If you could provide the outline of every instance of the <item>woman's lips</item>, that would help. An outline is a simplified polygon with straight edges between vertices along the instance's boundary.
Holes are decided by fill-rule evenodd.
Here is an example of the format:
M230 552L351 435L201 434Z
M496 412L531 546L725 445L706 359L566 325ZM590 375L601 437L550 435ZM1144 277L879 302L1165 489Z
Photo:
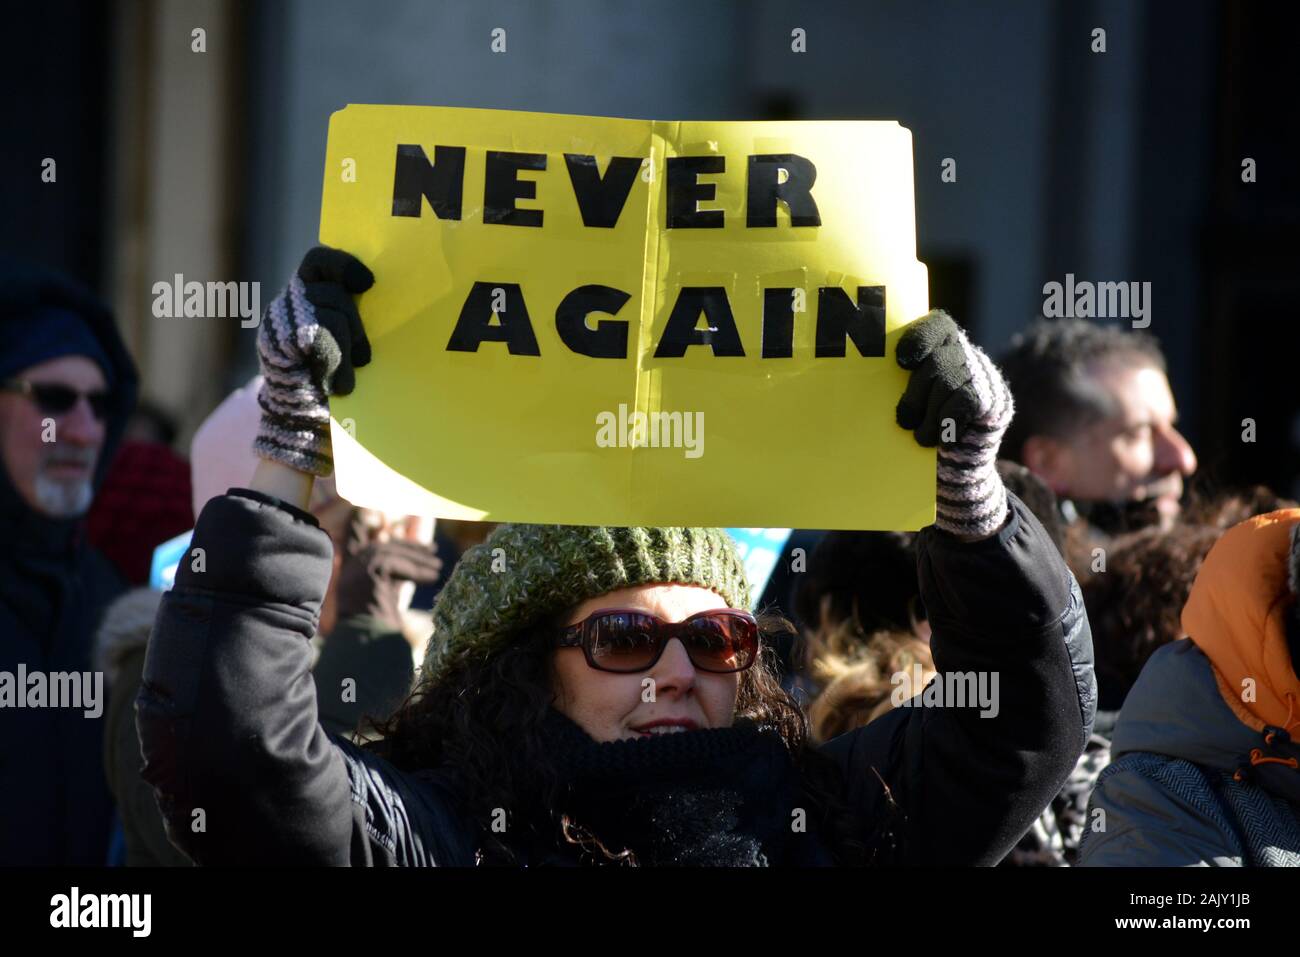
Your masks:
M659 734L669 734L698 729L698 725L694 720L682 718L683 719L659 719L640 726L633 727L631 730L643 737Z

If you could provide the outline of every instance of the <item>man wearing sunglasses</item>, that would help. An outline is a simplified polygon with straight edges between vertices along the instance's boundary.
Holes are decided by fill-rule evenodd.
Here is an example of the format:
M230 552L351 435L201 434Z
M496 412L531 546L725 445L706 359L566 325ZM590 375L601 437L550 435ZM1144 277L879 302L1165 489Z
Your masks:
M65 355L36 364L20 376L0 381L0 392L27 397L28 402L0 402L0 413L6 423L4 448L6 470L23 499L36 510L55 518L76 518L86 513L92 500L94 471L105 436L105 421L109 399L103 371L96 362L81 355Z
M0 852L0 864L101 864L105 861L112 809L102 765L103 716L88 717L86 708L64 707L47 695L43 706L29 695L34 675L43 675L49 688L54 674L92 673L91 642L102 611L123 587L106 559L85 545L83 520L121 437L136 396L137 375L109 313L89 291L66 278L27 263L0 258L0 582L0 673L27 675L27 687L15 687L24 704L0 707Z

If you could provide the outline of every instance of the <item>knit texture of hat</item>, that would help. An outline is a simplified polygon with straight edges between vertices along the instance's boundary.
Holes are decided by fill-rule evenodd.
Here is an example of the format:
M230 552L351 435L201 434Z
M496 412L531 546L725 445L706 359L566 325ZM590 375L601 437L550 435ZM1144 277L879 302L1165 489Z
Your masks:
M498 527L484 542L466 551L438 596L433 611L434 631L429 643L421 680L434 681L460 662L472 657L486 658L531 627L564 610L617 589L645 584L678 584L699 586L716 592L730 607L747 609L751 598L743 564L731 538L722 529L679 527L664 528L506 524Z

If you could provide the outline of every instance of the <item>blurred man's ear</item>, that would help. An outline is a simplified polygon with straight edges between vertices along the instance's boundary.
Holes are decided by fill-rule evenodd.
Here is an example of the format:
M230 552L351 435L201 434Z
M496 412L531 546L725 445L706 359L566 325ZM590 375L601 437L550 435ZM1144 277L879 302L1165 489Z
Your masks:
M1046 483L1057 496L1068 495L1069 485L1069 478L1073 470L1071 450L1067 445L1049 436L1035 435L1026 439L1021 449L1021 459L1024 466Z

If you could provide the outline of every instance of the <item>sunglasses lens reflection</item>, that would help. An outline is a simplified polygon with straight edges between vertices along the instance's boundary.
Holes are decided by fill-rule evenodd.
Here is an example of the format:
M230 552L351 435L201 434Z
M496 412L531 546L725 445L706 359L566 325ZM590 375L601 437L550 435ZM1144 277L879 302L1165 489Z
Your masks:
M695 666L703 670L715 672L731 672L741 670L749 666L757 655L757 628L751 620L738 615L722 613L722 614L704 616L693 621L686 637L687 649Z
M633 671L646 669L654 659L657 652L656 622L650 616L627 613L616 613L600 617L592 622L593 633L592 656L599 666L608 670L621 671Z
M699 670L717 673L728 673L742 670L753 664L758 652L758 629L752 618L732 611L722 611L698 616L680 631L662 623L652 616L625 612L614 612L594 618L589 624L592 636L591 651L593 663L602 670L625 672L646 670L658 658L661 648L674 633L680 637L694 666Z

